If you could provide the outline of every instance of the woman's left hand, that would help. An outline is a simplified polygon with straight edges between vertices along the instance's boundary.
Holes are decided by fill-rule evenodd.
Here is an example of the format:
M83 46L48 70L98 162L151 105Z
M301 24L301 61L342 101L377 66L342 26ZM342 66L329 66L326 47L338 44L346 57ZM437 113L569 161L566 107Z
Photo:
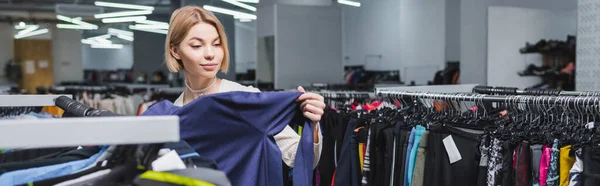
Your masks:
M309 93L305 92L304 88L300 86L299 88L298 86L298 91L303 93L302 95L298 97L296 101L301 102L300 108L302 111L304 116L309 119L315 124L319 122L324 112L324 110L326 106L324 102L324 98L320 95L313 93Z

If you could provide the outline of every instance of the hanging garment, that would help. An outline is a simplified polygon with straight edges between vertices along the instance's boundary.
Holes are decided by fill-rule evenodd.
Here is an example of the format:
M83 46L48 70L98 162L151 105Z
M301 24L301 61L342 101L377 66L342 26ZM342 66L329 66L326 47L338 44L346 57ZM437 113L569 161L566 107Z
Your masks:
M267 92L261 93L239 92L228 92L202 96L182 107L174 106L172 102L166 101L159 102L148 109L143 115L178 115L180 119L180 133L181 139L187 142L200 154L216 161L219 167L226 172L233 185L283 185L281 152L272 137L280 132L289 124L303 126L302 136L298 146L293 172L294 185L299 186L311 185L312 181L313 151L313 130L311 126L298 110L298 104L295 100L302 94L298 92ZM226 144L227 148L219 144Z
M532 160L531 158L532 184L534 186L539 186L540 184L540 172L541 160L543 152L543 145L533 145L529 148L531 148L531 152Z
M531 176L531 153L530 149L529 142L525 141L523 141L520 146L518 152L517 165L515 170L516 182L515 186L530 186Z
M581 176L584 166L583 160L579 154L581 154L581 149L580 149L576 151L575 156L576 154L575 158L576 160L569 172L569 186L581 186L582 181Z
M408 179L408 186L412 186L412 181L416 159L417 153L422 136L425 131L425 127L418 125L415 130L415 135L412 148L410 152L410 156L409 156L407 177Z
M600 185L600 150L596 149L597 147L595 146L593 147L588 147L584 148L582 156L583 156L583 161L585 164L583 167L582 178L583 183L582 185L586 186L595 185L593 186Z
M97 153L90 157L91 158L60 164L47 166L27 169L9 172L4 174L0 175L0 185L16 185L25 184L31 182L39 181L43 180L62 176L74 173L94 163L97 158L108 148L105 147Z
M429 131L425 131L422 135L419 145L416 157L416 160L414 168L412 182L411 181L411 186L423 186L424 174L425 159L427 152L427 146Z
M411 131L408 143L407 151L404 153L406 154L404 170L404 186L409 186L408 183L408 178L410 155L414 144L414 140L416 132L416 130L414 127Z
M188 177L175 174L167 172L162 172L146 171L137 178L136 179L136 180L141 179L153 180L161 182L170 183L178 185L187 186L215 186L215 184L209 182L204 180L200 180Z
M341 115L337 113L331 108L326 108L320 122L321 128L321 132L324 136L328 136L323 138L323 148L321 154L321 158L318 165L317 169L321 178L319 184L325 186L330 186L333 173L335 169L335 145L336 141L335 134L336 128L343 124L338 123L340 120Z
M486 186L487 184L487 173L490 154L490 149L489 136L485 136L481 138L480 145L479 144L480 152L479 170L478 177L477 186Z
M575 157L573 157L569 155L571 150L572 145L568 145L561 148L559 154L560 154L560 158L559 162L560 162L559 170L560 174L559 173L560 179L560 186L568 186L569 184L569 172L575 162Z
M483 131L471 130L446 125L445 130L430 130L427 141L428 153L426 154L425 167L425 173L423 177L426 178L423 183L424 186L457 185L476 185L479 164L478 149L478 142ZM453 141L462 158L456 162L450 163L448 152L445 147L443 140L447 137Z
M56 157L42 157L32 160L27 161L15 162L4 163L0 164L0 175L7 172L27 169L53 165L65 163L80 160L89 158L100 151L100 148L96 147L87 147L80 149L75 149L61 154Z
M558 186L559 180L559 175L558 164L559 164L558 160L559 158L558 139L554 139L553 145L551 151L550 167L549 168L547 181L546 181L548 186Z
M494 138L492 143L490 155L490 160L488 165L487 180L487 185L490 186L496 186L496 180L499 173L502 168L502 154L501 156L502 148L501 142L498 138Z
M334 174L334 180L332 184L334 186L357 186L361 185L361 180L359 168L357 142L356 136L354 130L356 127L356 120L353 119L348 123L344 140L344 142L340 156L338 166Z
M396 160L394 166L394 186L398 185L402 185L404 182L404 175L405 171L404 171L406 155L410 133L410 131L405 131L401 130L401 126L405 124L402 122L398 122L395 126L395 131L398 137L396 139L397 142L396 147Z
M500 177L498 177L502 180L499 182L502 186L510 186L514 184L515 183L514 176L514 163L516 158L515 155L516 155L515 150L516 148L514 144L510 141L505 141L503 145L503 156L502 169L500 172Z
M539 176L540 186L547 186L547 181L549 170L550 165L551 153L552 149L546 145L543 148L543 153L540 162L540 169Z
M371 149L371 143L375 143L371 141L372 138L371 138L373 127L370 127L368 130L366 148L364 155L365 155L364 159L362 160L363 164L363 166L361 170L362 174L361 184L364 186L364 185L368 185L371 177L371 172L370 174L371 168L371 153L370 155ZM359 151L363 150L362 149L361 147L358 151ZM359 152L360 156L361 152Z

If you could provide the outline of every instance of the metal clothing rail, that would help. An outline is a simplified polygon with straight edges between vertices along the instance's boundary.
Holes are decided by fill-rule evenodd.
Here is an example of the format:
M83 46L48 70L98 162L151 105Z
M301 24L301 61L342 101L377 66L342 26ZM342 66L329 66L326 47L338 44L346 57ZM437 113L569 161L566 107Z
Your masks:
M55 101L58 97L63 96L70 98L71 98L71 95L0 95L0 107L22 107L45 106L55 106Z
M145 144L171 142L176 142L180 140L179 131L179 118L176 116L145 116L143 117L98 117L76 118L44 119L0 120L0 148L17 148L30 147L43 148L94 145L140 144Z
M53 100L56 106L62 108L65 112L77 116L72 118L46 119L0 120L0 148L11 148L34 147L40 148L55 147L93 145L141 144L145 144L171 142L176 142L180 140L179 129L179 116L158 116L126 117L104 110L99 110L80 103L66 96L60 96ZM120 117L89 117L91 116L122 116Z
M335 99L339 98L340 99L348 99L355 98L368 99L372 99L377 98L377 95L373 92L367 92L347 91L328 91L324 90L322 91L312 92L318 94L324 97L324 98Z
M575 105L600 105L600 97L594 96L585 97L563 96L546 96L542 95L538 96L526 95L508 95L504 96L494 95L488 95L469 93L464 94L448 93L439 93L417 92L411 92L381 89L376 92L379 97L398 98L407 98L436 99L454 101L488 102L505 103L522 103L541 104L558 105L562 104Z
M488 94L497 95L543 95L566 96L600 96L600 92L586 92L568 91L564 91L548 89L530 89L520 90L515 87L501 87L481 86L477 86L472 89L472 93Z

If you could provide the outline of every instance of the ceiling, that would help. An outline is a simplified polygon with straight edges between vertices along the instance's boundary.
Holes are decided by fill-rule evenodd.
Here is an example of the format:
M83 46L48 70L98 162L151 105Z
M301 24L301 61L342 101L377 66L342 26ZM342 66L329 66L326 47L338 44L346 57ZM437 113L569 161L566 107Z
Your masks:
M59 22L56 19L56 5L67 5L68 7L89 8L97 10L99 8L93 5L96 0L0 0L0 21L7 22L29 21L38 22ZM164 16L168 17L176 7L170 6L173 4L181 4L181 2L187 0L101 0L103 1L152 6L156 8L153 12L153 16ZM197 4L202 5L208 4L225 8L244 12L248 12L248 10L241 8L219 0L190 0ZM78 15L78 17L83 17L84 20L91 22L99 22L99 20L95 19L91 16L82 15ZM109 8L103 7L102 12L110 12L119 11L119 9Z

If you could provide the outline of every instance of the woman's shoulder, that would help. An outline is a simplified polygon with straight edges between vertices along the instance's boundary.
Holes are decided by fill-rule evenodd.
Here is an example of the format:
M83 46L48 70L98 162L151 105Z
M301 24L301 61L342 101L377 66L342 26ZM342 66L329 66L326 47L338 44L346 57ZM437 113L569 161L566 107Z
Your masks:
M250 86L245 86L240 84L236 82L231 81L224 79L222 79L219 89L219 92L229 92L234 91L253 92L260 92L260 90L254 87Z

